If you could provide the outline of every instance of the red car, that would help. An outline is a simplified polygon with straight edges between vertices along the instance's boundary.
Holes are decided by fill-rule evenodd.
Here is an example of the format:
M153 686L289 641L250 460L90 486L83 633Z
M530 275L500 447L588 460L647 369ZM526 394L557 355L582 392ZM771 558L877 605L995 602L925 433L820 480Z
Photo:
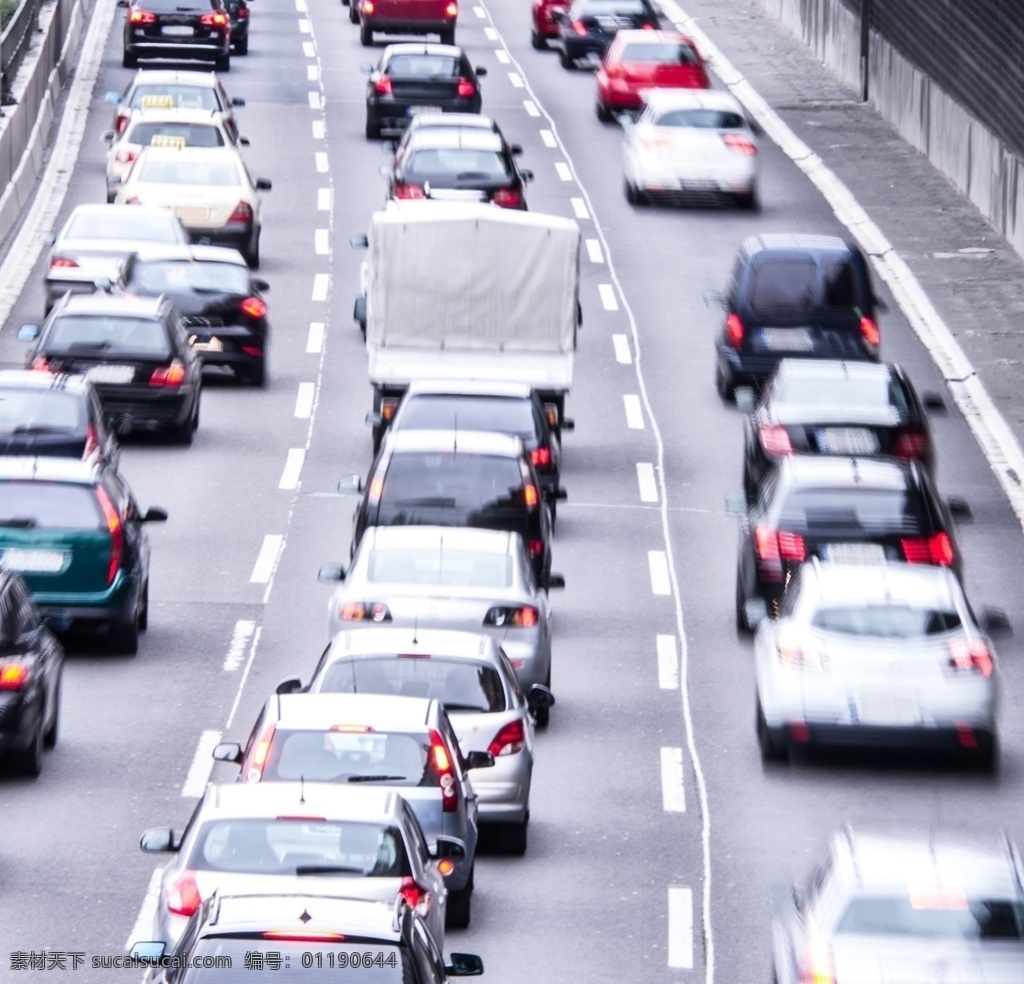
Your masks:
M533 49L542 50L547 47L547 39L558 35L559 27L551 15L553 10L557 8L565 10L570 0L534 0L532 7L532 19L531 42Z
M604 122L612 122L614 111L638 110L642 104L642 91L654 88L710 88L710 82L704 61L690 38L675 32L639 30L626 30L618 33L606 52L596 75L598 88L596 110L598 118Z

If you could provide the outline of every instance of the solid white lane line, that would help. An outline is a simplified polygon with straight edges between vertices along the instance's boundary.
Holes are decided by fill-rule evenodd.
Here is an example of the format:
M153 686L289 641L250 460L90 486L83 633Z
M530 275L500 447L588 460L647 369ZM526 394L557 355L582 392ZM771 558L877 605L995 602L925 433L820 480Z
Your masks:
M329 252L329 233L327 229L316 229L314 233L314 246L316 254L321 255L327 255Z
M306 453L304 448L293 448L288 451L285 465L278 486L280 490L293 490L297 488Z
M319 188L317 198L317 208L321 211L330 211L332 207L332 190L329 188Z
M539 109L533 100L524 100L523 104L525 110L530 117L539 117L541 114Z
M307 81L317 81L319 77L319 69L317 65L307 65Z
M679 686L679 660L675 636L666 634L659 634L656 638L658 668L659 688L665 690L676 690Z
M309 107L314 110L321 110L321 93L318 91L308 91L308 97Z
M686 969L693 969L693 902L692 889L672 886L668 890L668 967Z
M266 534L250 578L250 583L268 583L273 572L283 541L283 536L278 534Z
M627 365L632 363L632 358L626 334L612 334L612 341L616 359L618 363Z
M311 298L314 301L327 301L329 282L329 274L315 274Z
M477 17L481 19L485 18L486 14L482 7L476 5L473 9Z
M557 142L553 132L549 129L542 129L539 131L542 141L546 147L553 148L557 146Z
M234 672L240 667L245 654L245 650L255 630L255 622L251 620L238 620L235 625L232 637L222 669L226 672Z
M306 348L306 354L316 354L322 352L325 335L325 324L321 322L310 322Z
M645 429L644 419L639 396L635 394L625 394L623 400L627 424L630 429L634 429L641 430Z
M666 553L659 550L648 551L648 558L652 591L656 595L666 596L671 593Z
M683 752L681 747L664 747L660 749L663 807L666 812L675 812L682 813L686 811L685 798L683 759Z
M181 792L181 796L197 798L202 796L211 774L213 766L212 752L214 748L221 740L222 731L202 731L193 760Z
M586 204L582 198L573 197L570 200L575 216L580 219L590 219L590 214Z
M126 952L136 942L148 941L152 938L154 921L157 907L159 903L160 889L164 868L161 864L153 871L137 918L124 946Z
M601 246L600 241L596 239L586 239L585 243L588 255L591 262L600 264L604 262L604 258Z
M311 382L301 382L298 387L294 416L301 419L307 419L311 417L315 393L315 384Z
M316 56L315 45L310 41L303 41L302 44L304 56L308 58L315 58Z
M499 33L495 28L491 27L486 27L484 30L485 37L491 41L495 41L499 40Z
M502 64L509 64L510 60L509 55L502 49L496 49L494 54L497 61Z
M514 88L524 88L524 82L521 75L516 72L509 72L508 77L510 82Z
M554 165L559 178L563 181L567 182L573 180L571 171L566 163L558 160Z
M325 127L325 123L322 119L312 120L312 136L314 140L324 140L326 135Z
M619 308L614 289L611 284L599 284L598 288L603 308L607 311L617 311Z
M640 498L642 502L658 502L659 497L654 467L652 463L646 462L640 462L636 465Z
M311 30L310 21L307 19L299 19L298 26L300 33L306 34L310 34Z

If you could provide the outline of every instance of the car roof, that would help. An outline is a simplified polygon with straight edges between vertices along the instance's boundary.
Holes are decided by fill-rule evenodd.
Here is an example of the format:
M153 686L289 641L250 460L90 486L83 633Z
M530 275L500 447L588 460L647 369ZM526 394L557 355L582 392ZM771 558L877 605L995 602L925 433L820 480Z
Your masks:
M343 785L323 782L277 781L258 783L209 783L201 811L203 819L215 817L276 819L282 817L291 819L321 817L327 820L352 820L381 821L394 816L398 809L395 791L380 787Z
M124 317L159 318L166 301L162 296L152 297L145 297L123 294L112 294L105 291L100 291L93 294L77 293L70 293L63 298L60 306L54 309L62 315L97 314Z
M424 42L404 42L387 45L384 49L381 58L382 62L391 57L398 54L418 54L447 55L455 57L461 57L463 53L462 49L458 46Z
M530 399L532 395L532 388L527 383L505 382L493 380L480 379L478 380L421 380L411 382L406 391L406 397L417 395L477 396L505 399L511 398Z
M886 561L872 565L845 564L815 560L810 563L815 577L817 594L822 601L831 603L844 602L858 604L929 604L944 605L957 610L962 593L955 575L948 567Z
M711 109L735 112L743 116L742 106L732 94L723 90L687 89L652 89L645 92L644 99L647 106L658 112L662 112L677 109ZM651 32L636 32L646 34Z
M363 693L297 693L278 696L278 726L286 729L330 731L335 726L367 726L370 731L422 731L430 726L432 701L423 698Z
M449 656L482 659L498 649L498 644L487 634L452 630L409 628L381 628L347 629L336 634L331 643L331 660L345 657L378 656L384 654L406 653L427 656L435 654Z
M504 531L465 527L420 525L373 526L366 530L364 537L365 547L392 550L404 548L412 550L441 550L445 548L506 555L511 552L511 547L517 534Z
M98 463L66 457L21 456L0 456L0 481L42 481L71 484L94 485L98 482L100 474Z
M429 128L453 128L464 127L468 128L495 131L498 127L493 119L484 115L468 113L434 113L430 114L421 114L415 117L411 125L413 132Z
M779 472L786 477L790 486L819 487L851 487L892 490L901 490L915 484L912 480L914 472L911 466L904 462L892 460L821 455L796 455L784 460Z
M248 896L219 896L211 901L208 918L204 923L206 935L251 934L277 930L292 931L298 936L320 932L337 932L366 939L379 939L393 944L399 942L400 934L396 927L396 914L392 906L378 902L308 894L263 894Z
M219 83L215 72L204 72L200 70L183 70L151 69L139 69L133 79L132 88L137 88L143 85L190 84L198 86L214 88Z
M756 253L766 251L800 253L852 253L856 250L850 243L838 237L816 234L794 233L772 233L749 237L743 242L742 250L747 253Z
M785 375L789 377L818 379L822 380L849 379L863 380L878 379L887 380L896 374L896 367L890 363L878 363L867 361L855 361L790 358L781 361L776 371L777 375Z
M502 136L495 131L476 128L434 128L418 129L411 135L408 148L409 152L427 148L451 148L498 151L502 149Z
M55 374L30 370L5 369L0 371L0 389L58 390L80 395L93 388L91 382L85 375L60 373Z
M249 269L239 250L232 248L208 245L184 244L140 243L134 251L139 261L184 260L192 260L200 262L214 262L231 264Z
M237 148L231 144L217 147L196 147L192 146L174 147L155 146L151 145L142 147L138 159L175 160L195 160L201 162L211 162L228 161L234 163L241 161L241 156Z
M441 452L486 454L491 456L520 457L522 453L522 441L516 436L491 432L464 430L401 430L396 432L389 432L387 439L388 445L395 453L412 452Z

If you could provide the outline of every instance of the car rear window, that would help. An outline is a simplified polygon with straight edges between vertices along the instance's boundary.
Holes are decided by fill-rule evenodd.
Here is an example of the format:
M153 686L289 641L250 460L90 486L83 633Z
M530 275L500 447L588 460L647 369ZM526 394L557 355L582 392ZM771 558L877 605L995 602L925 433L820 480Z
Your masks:
M660 127L673 127L699 129L744 129L744 120L738 113L711 109L687 109L668 111L657 117L655 124Z
M1024 941L1024 901L1017 899L996 899L968 897L962 893L939 891L928 891L897 897L859 897L850 902L837 927L837 933L846 934L911 937L935 939L1001 941Z
M935 608L893 604L881 605L858 604L849 606L831 606L818 609L812 617L811 624L821 630L848 635L895 639L912 639L947 633L961 627L960 615L955 611Z
M678 43L664 42L666 43L631 43L625 45L619 57L622 62L675 65L676 64L694 64L698 62L697 54L692 46Z
M381 508L387 507L395 523L401 518L410 523L416 522L417 509L477 511L522 504L523 482L519 461L510 457L462 453L411 453L394 454L388 466L381 496Z
M221 187L233 187L242 185L240 173L234 165L229 163L188 160L147 159L142 162L137 180L143 183L155 184L190 185Z
M440 549L375 549L370 553L367 578L370 582L438 586L467 586L485 588L508 588L512 582L512 561L509 555L442 548Z
M370 693L437 699L453 710L475 710L483 712L499 712L507 709L507 697L499 673L489 665L468 660L454 660L441 657L404 656L400 654L393 658L371 658L339 660L326 668L319 692Z
M422 53L424 54L400 54L393 57L387 62L386 71L389 76L401 77L459 78L462 74L459 58L448 55Z
M371 877L401 877L411 873L401 833L397 828L372 822L263 818L212 819L201 827L188 860L189 869L228 872L293 875L303 868L339 868L339 874L359 874Z
M904 413L910 410L910 403L906 391L896 378L882 375L866 378L829 376L824 378L802 375L781 374L771 388L771 397L775 401L806 406L841 407L860 410L893 407Z
M90 531L106 528L94 491L89 487L80 485L34 481L1 481L0 486L0 528L21 527L39 529L73 530Z
M70 240L81 240L88 239L114 241L121 240L168 243L180 242L173 216L142 215L128 208L121 216L107 212L100 214L81 214L73 218L62 238ZM120 211L114 207L113 212Z
M216 110L220 109L215 91L212 87L202 86L169 84L163 85L150 84L139 86L133 94L130 103L130 108L168 108Z
M500 151L453 148L424 148L411 150L406 157L403 170L410 176L450 175L459 180L486 179L505 179L510 175Z
M456 430L461 419L463 428L469 421L476 430L509 434L532 440L536 439L533 406L529 399L475 396L416 395L407 399L401 410L400 428L438 430Z
M781 510L780 527L813 535L816 531L829 532L846 529L872 534L885 533L915 533L928 530L929 525L921 497L901 489L851 488L819 489L798 489L790 492Z
M218 127L204 124L165 122L140 122L131 128L125 139L129 143L147 146L152 142L154 137L170 137L183 139L187 146L208 147L224 146L225 142Z
M195 12L200 13L212 10L222 10L224 6L215 0L142 0L138 5L142 9L157 12Z
M214 295L222 293L244 295L250 294L250 281L248 271L241 266L229 263L182 260L166 260L162 261L139 261L132 267L131 278L125 286L130 290L140 290L152 295L163 293L177 294L192 293Z
M84 399L74 394L55 390L0 389L0 434L9 435L57 432L84 432L86 420Z
M183 980L190 984L237 984L239 977L254 982L271 981L277 984L302 984L309 981L343 981L347 984L399 984L420 979L411 955L404 946L379 939L325 943L321 941L293 940L280 936L269 939L217 935L201 938L190 953L194 959ZM198 967L200 963L223 963L220 967Z
M154 319L93 315L67 315L57 319L45 337L44 346L48 354L112 356L153 358L162 359L170 357L171 351L167 330L162 322Z
M811 312L823 308L827 310L846 310L863 306L856 271L851 263L842 259L826 261L819 275L819 265L811 258L781 257L761 260L754 272L750 303L755 311L795 313ZM819 276L822 285L819 291Z

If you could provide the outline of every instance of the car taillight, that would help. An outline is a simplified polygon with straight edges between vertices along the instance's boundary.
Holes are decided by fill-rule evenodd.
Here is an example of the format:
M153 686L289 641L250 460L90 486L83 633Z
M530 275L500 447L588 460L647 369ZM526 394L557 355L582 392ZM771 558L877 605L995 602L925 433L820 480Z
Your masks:
M921 458L928 452L930 443L928 435L925 431L914 428L907 428L900 432L893 446L893 453L900 458L916 460Z
M228 219L228 223L238 223L251 224L253 220L253 211L251 205L244 201L238 203Z
M0 664L0 690L8 691L21 689L29 680L28 668L25 664L17 662Z
M955 558L951 540L947 533L939 532L929 537L921 538L904 538L900 541L904 556L907 562L912 563L951 566Z
M269 725L261 736L255 747L244 778L245 782L252 783L261 781L263 769L267 759L276 729L276 725Z
M522 719L515 719L502 727L489 745L487 751L496 758L502 756L518 753L524 748L526 740L526 732Z
M456 2L451 2L447 4L445 9L445 13L447 17L455 18L458 14L458 6Z
M442 791L442 808L445 813L457 812L459 808L459 796L454 772L447 748L436 730L431 730L429 736L431 745L429 759L439 778Z
M88 457L91 453L99 448L99 436L94 423L87 423L86 440L83 455L83 457Z
M737 314L733 313L728 315L725 326L725 332L728 343L731 347L737 350L740 348L744 337L744 327L742 322Z
M529 540L526 545L529 554L531 558L541 556L543 553L543 542L540 540Z
M154 13L138 9L134 9L129 14L128 19L131 24L146 24L155 23L157 19Z
M784 426L776 425L762 424L759 429L760 441L766 454L779 457L793 454L793 448L788 432Z
M345 621L369 621L377 623L392 621L389 609L383 602L345 602L339 610L339 617Z
M572 27L576 34L580 36L586 36L587 32L586 25L579 21L572 21Z
M553 403L545 403L543 405L544 413L550 427L554 428L558 426L559 418L559 414L558 405Z
M368 502L371 504L379 504L382 495L384 484L384 479L377 477L371 481L368 491Z
M757 147L747 138L738 134L724 133L722 139L728 149L733 152L738 154L751 156L757 154Z
M239 20L244 20L248 19L250 13L248 7L244 4L240 4L237 12L237 16Z
M182 385L186 378L186 371L183 363L175 358L168 366L154 368L149 381L149 387L177 387Z
M115 160L117 163L124 164L132 163L136 159L138 155L137 151L121 149L115 154Z
M655 23L649 22L645 22L642 26L642 30L648 30L653 31L659 29L659 25Z
M125 202L125 204L140 204L140 199L136 196L130 196Z
M74 259L58 256L51 258L49 265L50 269L69 269L78 268L79 264Z
M185 870L168 888L166 892L166 904L169 911L177 915L190 916L201 906L202 900L196 880L194 870Z
M860 328L864 341L869 348L873 350L877 350L880 344L880 330L873 320L865 316L860 318Z
M754 532L754 545L760 571L769 580L779 581L782 577L782 562L801 563L806 559L806 551L804 539L801 535L786 531L777 531L767 526L758 526Z
M832 957L830 948L824 941L812 940L809 944L806 952L800 964L798 984L836 984Z
M401 882L399 893L406 902L413 908L418 910L421 915L426 915L431 901L430 893L416 882L411 876L404 876Z
M539 610L532 606L510 607L495 606L489 609L484 618L484 625L500 627L508 626L515 627L535 627L539 621Z
M31 365L31 370L52 372L57 370L51 368L49 361L44 356L37 356L33 361Z
M115 120L115 131L120 134L125 128L129 119L129 115L124 113L119 113Z
M950 641L951 654L949 664L955 671L969 671L978 673L987 678L991 676L993 671L993 660L988 648L983 641L959 638Z
M816 645L799 645L790 643L781 638L777 643L776 650L778 660L788 666L802 669L823 670L826 664L826 658L824 648Z
M472 97L476 91L475 85L468 79L463 77L459 79L457 86L457 96L460 98L467 98Z
M267 309L266 304L260 298L250 297L241 302L240 307L243 313L252 318L259 319L265 316Z
M205 26L222 27L226 27L229 23L229 16L222 12L208 12L201 15L199 22Z
M526 505L529 509L533 509L539 504L540 498L537 488L531 484L526 484L523 489L524 499Z
M425 199L426 195L421 186L414 184L403 182L396 182L393 188L393 196L397 199Z
M551 448L547 446L541 446L531 451L531 460L534 466L538 468L547 468L551 466L552 462L552 455Z
M124 532L122 523L117 510L104 489L98 486L96 490L98 500L110 535L110 552L107 573L107 586L112 584L119 568L122 556L124 543Z
M399 403L399 398L393 397L386 397L381 399L381 416L382 420L390 422L392 419Z
M520 206L522 201L521 195L518 189L512 188L499 188L492 193L491 200L492 204L505 208L516 208Z
M244 354L253 358L258 358L263 355L263 351L260 347L243 345L241 348Z
M375 6L372 0L363 0L361 7L363 12L367 14L371 14L375 11Z
M392 81L388 75L384 74L378 80L375 85L376 92L383 95L391 95L393 91Z

